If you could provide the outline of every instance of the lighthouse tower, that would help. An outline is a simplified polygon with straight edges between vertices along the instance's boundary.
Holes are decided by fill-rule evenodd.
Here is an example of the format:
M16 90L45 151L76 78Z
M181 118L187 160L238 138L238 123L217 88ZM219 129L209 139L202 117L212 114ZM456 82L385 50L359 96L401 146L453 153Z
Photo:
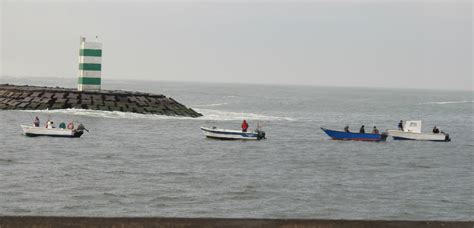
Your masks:
M80 47L79 70L78 91L100 91L101 87L101 68L102 48L102 44L98 42L86 42L86 37L81 37L80 42Z

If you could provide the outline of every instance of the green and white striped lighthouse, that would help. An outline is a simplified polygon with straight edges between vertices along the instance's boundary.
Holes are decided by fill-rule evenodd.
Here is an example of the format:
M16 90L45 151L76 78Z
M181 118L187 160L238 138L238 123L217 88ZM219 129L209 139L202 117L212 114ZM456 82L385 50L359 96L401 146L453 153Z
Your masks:
M101 87L101 68L102 48L102 44L98 42L86 42L86 37L81 37L80 42L80 49L79 70L78 91L100 91Z

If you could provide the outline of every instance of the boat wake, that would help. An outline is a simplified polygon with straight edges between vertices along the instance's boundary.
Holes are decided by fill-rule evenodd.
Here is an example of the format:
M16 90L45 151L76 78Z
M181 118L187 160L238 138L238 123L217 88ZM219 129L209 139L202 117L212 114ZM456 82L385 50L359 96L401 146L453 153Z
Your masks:
M240 121L243 119L251 120L270 121L295 121L296 119L288 117L267 116L265 115L250 113L235 112L223 111L207 109L200 109L196 108L194 110L204 115L197 118L188 117L170 116L151 114L143 114L127 112L111 111L90 110L82 109L68 109L46 110L18 110L21 112L39 113L50 114L59 114L81 116L102 118L121 119L149 119L164 120L168 119L185 120L201 120L224 121L231 121L236 120Z
M474 101L470 100L472 101L463 100L461 101L438 101L430 102L418 103L418 105L434 105L432 104L439 105L451 104L468 103L473 103Z

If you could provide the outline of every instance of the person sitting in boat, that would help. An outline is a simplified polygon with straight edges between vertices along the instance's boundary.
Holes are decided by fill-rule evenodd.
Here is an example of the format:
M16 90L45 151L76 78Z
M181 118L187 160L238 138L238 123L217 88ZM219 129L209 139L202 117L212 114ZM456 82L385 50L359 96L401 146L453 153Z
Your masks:
M399 124L398 122L398 129L401 131L403 131L403 120L400 120Z
M46 127L46 128L50 129L55 128L54 123L55 122L51 121L48 120Z
M434 125L433 132L435 134L439 134L440 132L440 130L435 126Z
M349 132L349 126L347 124L344 128L345 133L346 132Z
M377 126L374 126L372 132L372 134L379 134L379 130L375 127Z
M365 133L365 128L363 124L360 129L359 133Z
M66 124L63 122L62 121L59 125L59 128L64 129L66 129Z
M39 127L40 125L40 121L37 115L34 120L34 125L35 127Z
M242 132L247 132L247 130L249 126L246 120L243 120L241 127L242 127Z
M72 130L74 129L74 125L72 121L68 123L67 128L67 129Z

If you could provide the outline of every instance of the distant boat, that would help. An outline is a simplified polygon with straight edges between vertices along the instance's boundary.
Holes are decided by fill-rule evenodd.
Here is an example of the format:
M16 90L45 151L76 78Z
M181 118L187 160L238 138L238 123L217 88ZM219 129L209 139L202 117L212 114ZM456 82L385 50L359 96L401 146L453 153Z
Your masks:
M395 140L409 140L430 141L445 141L443 142L451 141L449 134L443 133L445 132L435 133L421 133L421 129L422 121L417 120L419 121L406 121L404 122L403 131L401 130L388 130L388 134Z
M380 141L385 141L387 137L386 133L379 134L367 133L357 133L353 132L337 131L324 128L321 128L328 136L335 140L346 140L367 141L373 141L377 142Z
M256 130L253 132L243 132L240 130L236 130L220 129L213 127L201 127L201 129L206 137L215 139L230 140L258 140L265 139L265 132L260 130Z
M24 135L33 137L36 136L41 136L60 137L64 137L77 138L83 135L85 129L83 125L79 124L77 128L77 129L52 128L38 127L26 125L21 125L21 127L24 133Z

